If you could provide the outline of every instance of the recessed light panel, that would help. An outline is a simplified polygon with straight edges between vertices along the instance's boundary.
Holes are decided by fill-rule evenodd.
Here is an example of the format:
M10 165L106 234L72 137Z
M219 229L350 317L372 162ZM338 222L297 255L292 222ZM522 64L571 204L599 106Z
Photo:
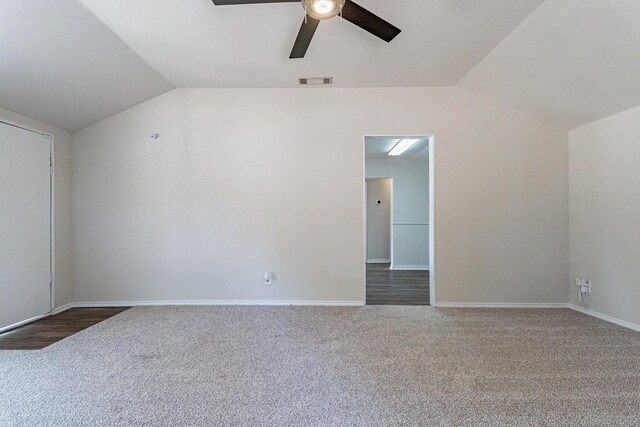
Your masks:
M395 145L388 153L389 156L400 156L408 150L415 144L421 140L418 139L400 139Z

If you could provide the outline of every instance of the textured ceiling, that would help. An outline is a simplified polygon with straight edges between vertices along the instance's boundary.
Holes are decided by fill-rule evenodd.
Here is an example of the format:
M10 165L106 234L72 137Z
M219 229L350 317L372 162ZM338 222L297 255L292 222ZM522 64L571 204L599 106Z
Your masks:
M539 113L570 128L640 105L640 0L547 0L461 81L460 86L501 100L506 103Z
M132 51L88 10L75 0L0 0L0 106L68 131L74 131L170 90L173 86L169 83Z

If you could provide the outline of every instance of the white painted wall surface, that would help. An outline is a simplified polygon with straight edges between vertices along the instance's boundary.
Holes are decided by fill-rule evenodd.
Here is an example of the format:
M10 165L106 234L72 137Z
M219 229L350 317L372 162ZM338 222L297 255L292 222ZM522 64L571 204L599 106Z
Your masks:
M55 206L54 210L55 224L55 267L56 279L55 306L58 307L71 302L73 285L72 280L71 215L71 134L36 120L20 115L8 110L0 108L0 119L54 135L55 139L54 145L55 167Z
M396 270L405 269L429 269L429 224L393 224L393 258L391 268Z
M367 197L366 196L367 215L367 251L366 256L367 262L391 262L391 179L366 179Z
M429 268L429 165L428 161L398 158L396 159L366 159L365 176L369 178L390 177L394 178L393 195L393 253L392 268Z
M591 277L592 291L590 309L640 326L640 143L640 108L636 108L580 127L569 133L570 163L570 296L572 304L578 304L577 290L573 283L573 277Z
M537 117L493 103L456 88L392 88L377 89L178 89L77 132L74 136L73 209L76 301L133 300L273 300L364 301L363 135L434 134L436 143L436 258L438 302L566 303L566 280L568 276L567 183L567 134ZM277 273L272 287L262 285L262 274L269 270ZM161 134L156 143L148 139L151 131Z

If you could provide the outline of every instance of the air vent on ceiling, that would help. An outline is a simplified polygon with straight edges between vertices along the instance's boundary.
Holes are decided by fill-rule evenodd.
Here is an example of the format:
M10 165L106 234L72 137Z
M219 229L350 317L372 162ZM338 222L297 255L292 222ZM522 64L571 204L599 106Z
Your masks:
M331 85L333 81L333 77L315 77L311 78L299 78L299 84L302 85L310 85L314 86L327 85Z

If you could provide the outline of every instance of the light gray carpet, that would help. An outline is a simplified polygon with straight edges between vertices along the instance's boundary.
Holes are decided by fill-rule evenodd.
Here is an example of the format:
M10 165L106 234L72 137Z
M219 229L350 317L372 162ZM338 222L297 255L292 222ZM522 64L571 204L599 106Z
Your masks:
M243 425L360 426L405 425L563 425L640 425L640 334L568 310L458 309L389 306L357 308L294 307L136 307L40 351L0 351L0 426L112 426L129 425L170 426Z

